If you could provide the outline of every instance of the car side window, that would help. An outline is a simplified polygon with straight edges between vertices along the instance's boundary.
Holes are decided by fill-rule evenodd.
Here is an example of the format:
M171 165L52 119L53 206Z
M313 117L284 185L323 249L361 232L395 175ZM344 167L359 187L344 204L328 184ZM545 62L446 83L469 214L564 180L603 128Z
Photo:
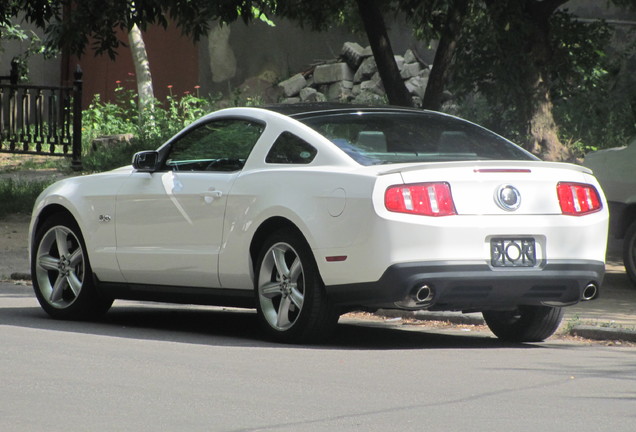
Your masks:
M165 164L167 169L175 171L237 171L241 169L250 153L264 129L263 124L241 119L224 119L205 123L191 130L171 144L171 148Z
M266 157L266 163L287 164L307 164L311 163L317 154L317 150L305 141L290 132L284 132L279 135Z

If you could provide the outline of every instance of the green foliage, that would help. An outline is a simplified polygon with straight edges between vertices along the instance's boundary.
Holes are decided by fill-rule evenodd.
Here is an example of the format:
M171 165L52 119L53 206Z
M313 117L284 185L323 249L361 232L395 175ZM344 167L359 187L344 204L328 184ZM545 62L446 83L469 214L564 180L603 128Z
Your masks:
M582 22L565 10L556 11L549 16L548 52L541 62L532 56L530 39L537 36L524 20L521 3L514 1L506 6L506 2L496 3L500 7L508 7L502 22L497 22L497 10L475 8L462 27L462 36L456 59L451 89L459 102L456 113L486 126L519 143L528 142L528 115L533 109L531 102L534 95L526 72L532 68L542 68L542 79L548 83L555 120L559 128L560 139L571 147L577 155L600 148L622 145L635 133L634 109L636 105L636 94L619 90L617 84L620 69L624 67L625 58L632 54L633 50L623 51L620 56L606 50L612 46L613 29L604 21Z
M0 207L0 217L15 213L30 213L33 207L35 200L38 196L47 186L51 184L51 181L38 181L16 180L9 178L0 180L0 200L3 204Z
M551 42L553 54L548 68L551 84L552 95L555 100L590 91L603 84L608 72L609 63L604 49L610 44L612 32L608 24L603 21L584 23L577 20L573 15L566 11L558 11L551 16Z
M256 19L272 24L267 14L273 2L266 0L181 1L171 0L118 1L86 0L72 2L68 1L42 0L3 0L0 4L0 22L10 22L12 18L19 17L45 30L47 46L67 48L74 54L83 54L90 44L98 53L106 53L114 59L118 47L122 45L118 31L132 28L135 24L143 31L150 25L156 24L165 27L170 23L175 23L185 35L192 37L195 41L206 35L211 25L219 21L228 23L240 19L246 22Z
M564 12L554 16L559 25L555 26L555 31L562 33L556 36L561 42L560 57L551 66L553 83L554 105L554 116L559 126L562 140L569 142L578 155L604 148L622 146L629 142L636 133L636 93L633 89L633 84L624 81L628 60L636 50L636 42L628 43L618 52L607 53L600 48L613 46L611 30L607 24L600 21L586 25L568 18ZM557 73L564 62L565 68L571 72L567 78ZM627 39L634 37L633 33L628 35Z
M607 79L594 88L586 92L581 92L559 101L555 103L554 112L555 119L559 125L561 138L564 142L568 142L577 155L581 156L588 152L604 148L616 147L626 145L636 134L636 119L634 111L636 107L636 100L630 100L629 95L625 93L612 92L611 81Z
M141 113L138 109L136 93L119 86L115 89L115 102L102 102L99 95L95 95L93 101L83 113L83 166L90 171L102 171L129 164L134 152L156 148L187 125L211 111L218 100L203 97L190 93L179 96L169 95L164 103L156 100ZM92 143L95 138L119 134L131 134L135 137L129 142L123 143L112 149L99 148L93 150Z
M0 37L1 35L0 53L4 51L4 44L10 41L15 41L19 43L22 51L11 60L17 66L18 74L18 82L23 82L27 81L29 76L28 61L29 57L36 55L42 55L46 58L55 57L56 51L46 47L43 42L37 34L31 31L26 31L18 24L11 22L3 22L0 19Z

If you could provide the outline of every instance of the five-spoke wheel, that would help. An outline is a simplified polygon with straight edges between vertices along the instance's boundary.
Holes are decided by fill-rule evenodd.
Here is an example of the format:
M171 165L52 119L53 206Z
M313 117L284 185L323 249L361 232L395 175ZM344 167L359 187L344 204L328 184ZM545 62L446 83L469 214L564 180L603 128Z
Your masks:
M38 229L35 240L35 246L32 252L32 275L35 292L39 302L45 311L56 318L88 318L95 314L104 313L110 306L113 300L102 298L97 292L94 286L88 257L80 231L75 222L68 217L61 215L54 215L45 221Z
M339 318L329 303L313 257L308 247L302 238L292 230L281 230L269 237L261 248L256 267L256 290L258 315L266 331L277 340L287 342L312 342L327 336Z

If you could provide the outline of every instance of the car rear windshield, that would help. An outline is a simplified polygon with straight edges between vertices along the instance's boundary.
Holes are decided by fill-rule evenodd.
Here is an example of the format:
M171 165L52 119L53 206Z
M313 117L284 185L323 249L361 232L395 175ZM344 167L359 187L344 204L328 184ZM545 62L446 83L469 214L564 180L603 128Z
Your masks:
M316 114L298 119L319 132L339 147L360 164L365 165L422 162L480 160L537 160L534 156L507 140L481 127L454 117L431 113L389 112L359 112Z

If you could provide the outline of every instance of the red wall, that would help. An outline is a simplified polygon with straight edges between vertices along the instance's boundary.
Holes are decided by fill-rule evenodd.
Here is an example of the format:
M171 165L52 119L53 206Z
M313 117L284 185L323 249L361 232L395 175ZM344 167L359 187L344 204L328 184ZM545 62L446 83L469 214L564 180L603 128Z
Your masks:
M148 54L153 82L155 97L163 99L169 94L179 95L185 92L195 92L194 87L199 84L198 51L197 46L187 37L181 35L180 30L173 26L164 29L159 26L152 26L143 35ZM80 58L72 56L63 61L63 80L72 81L75 69L78 63L83 71L83 106L87 107L92 100L94 94L101 94L101 100L113 100L115 89L117 85L136 91L135 72L130 51L127 47L120 47L114 62L106 53L96 57L90 49ZM121 40L127 43L128 39L126 34L122 32L119 36Z

